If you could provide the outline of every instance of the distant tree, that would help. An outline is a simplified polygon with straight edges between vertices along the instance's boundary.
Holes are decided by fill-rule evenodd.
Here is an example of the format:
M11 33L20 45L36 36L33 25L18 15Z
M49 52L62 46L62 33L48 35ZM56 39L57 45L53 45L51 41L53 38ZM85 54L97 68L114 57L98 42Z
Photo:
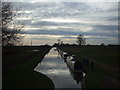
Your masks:
M63 44L63 40L62 42L61 39L59 39L57 40L59 45Z
M101 43L101 46L105 46L105 44L103 43Z
M19 9L14 9L13 11L13 6L11 2L2 2L2 45L5 46L11 46L12 44L12 46L16 45L20 42L23 37L23 36L20 35L23 33L24 24L19 22L15 22L14 18L19 15L21 14L17 14L17 11L21 10Z
M86 40L83 35L80 35L77 37L77 41L75 41L79 44L78 45L82 46L80 45L85 45L86 44Z
M61 43L62 44L64 44L62 40Z
M59 45L61 41L60 39L57 40L58 42Z

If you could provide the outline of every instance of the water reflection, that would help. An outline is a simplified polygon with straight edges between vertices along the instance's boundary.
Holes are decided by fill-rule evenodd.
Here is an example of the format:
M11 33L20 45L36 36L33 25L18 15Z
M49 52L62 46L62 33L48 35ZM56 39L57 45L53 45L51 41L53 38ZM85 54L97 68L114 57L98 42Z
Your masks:
M81 81L82 83L84 78L82 77L85 77L85 73L76 73L69 69L70 73L74 79L75 81L76 79L76 83L79 84Z
M51 78L55 85L55 88L81 88L81 84L80 79L81 81L81 77L79 74L76 78L76 75L71 72L62 58L61 59L58 53L55 49L56 48L52 48L50 51L45 57L42 61L42 62L38 64L36 68L34 70L38 72L40 72L46 75L50 78ZM76 82L77 80L77 84Z

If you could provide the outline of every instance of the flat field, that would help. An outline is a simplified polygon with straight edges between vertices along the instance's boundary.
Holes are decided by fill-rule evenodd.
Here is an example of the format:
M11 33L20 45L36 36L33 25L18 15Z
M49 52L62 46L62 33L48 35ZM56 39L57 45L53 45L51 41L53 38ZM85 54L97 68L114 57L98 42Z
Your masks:
M119 69L119 55L120 51L119 50L120 46L60 46L59 48L66 52L70 55L76 55L76 59L82 62L83 62L83 59L88 59L88 65L84 65L84 70L86 74L85 81L86 87L89 88L114 88L119 87L120 76ZM92 61L93 65L91 67L91 63Z

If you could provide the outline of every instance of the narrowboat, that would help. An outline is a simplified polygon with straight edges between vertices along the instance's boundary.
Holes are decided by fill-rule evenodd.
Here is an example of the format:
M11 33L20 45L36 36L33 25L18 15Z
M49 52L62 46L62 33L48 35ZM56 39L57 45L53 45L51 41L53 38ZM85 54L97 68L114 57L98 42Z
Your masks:
M66 61L66 63L70 70L75 73L81 73L79 74L83 73L83 67L82 63L81 63L72 56L67 56Z

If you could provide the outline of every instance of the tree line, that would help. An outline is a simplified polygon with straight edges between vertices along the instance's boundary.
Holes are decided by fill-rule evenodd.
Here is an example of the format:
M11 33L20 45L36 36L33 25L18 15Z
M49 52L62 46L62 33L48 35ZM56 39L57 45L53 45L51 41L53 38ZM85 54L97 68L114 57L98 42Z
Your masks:
M78 35L77 38L76 43L80 46L87 44L86 43L86 38L84 38L84 35ZM60 39L56 40L58 41L58 45L62 45L63 43L64 42Z

